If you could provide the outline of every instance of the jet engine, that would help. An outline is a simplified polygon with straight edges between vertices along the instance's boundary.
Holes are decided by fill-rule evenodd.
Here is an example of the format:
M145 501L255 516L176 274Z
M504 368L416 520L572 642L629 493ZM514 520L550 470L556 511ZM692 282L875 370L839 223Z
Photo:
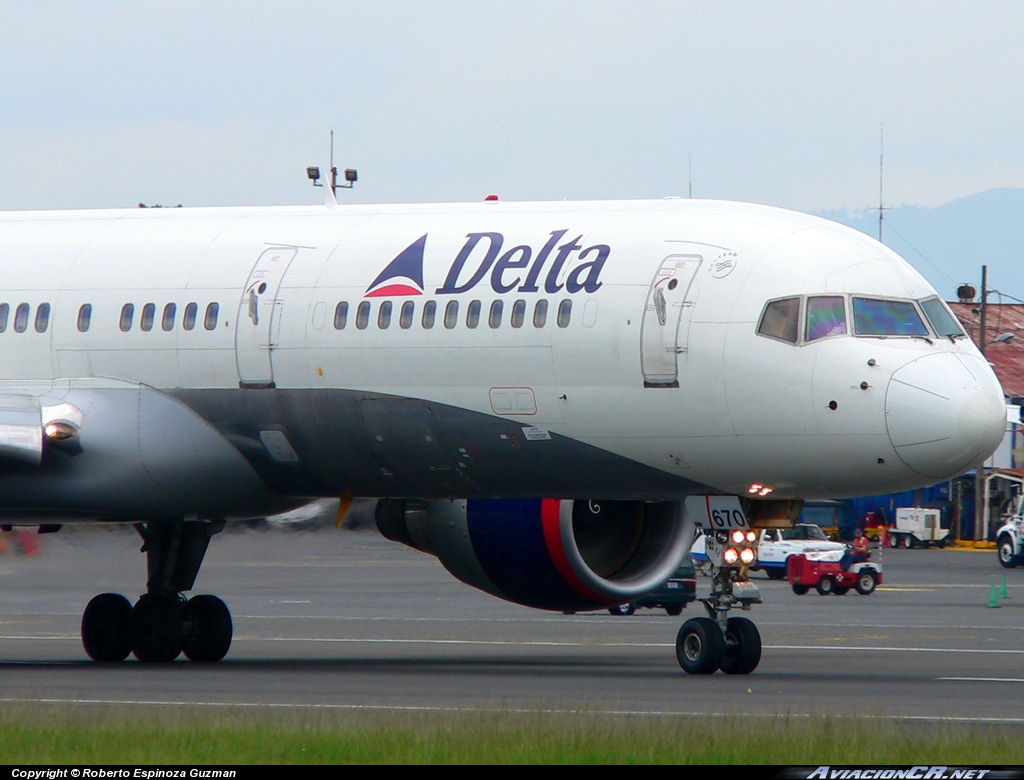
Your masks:
M506 600L531 607L568 612L596 609L631 601L661 585L677 569L690 548L694 535L694 525L685 520L681 502L663 502L538 499L532 500L480 500L424 501L381 499L376 506L377 527L385 537L436 556L450 573L465 583Z

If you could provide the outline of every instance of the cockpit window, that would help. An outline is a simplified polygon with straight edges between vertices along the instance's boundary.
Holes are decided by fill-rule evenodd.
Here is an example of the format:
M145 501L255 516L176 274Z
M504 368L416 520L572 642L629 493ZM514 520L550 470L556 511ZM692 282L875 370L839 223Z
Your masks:
M954 316L939 298L931 298L920 302L926 316L938 336L955 337L965 335L964 331Z
M806 340L811 341L826 337L847 334L847 327L844 297L839 296L808 297L807 308Z
M854 330L856 335L881 336L928 336L928 330L912 302L863 298L854 297L853 302Z
M759 334L793 343L797 343L799 330L800 299L795 297L770 302L766 307L758 327Z

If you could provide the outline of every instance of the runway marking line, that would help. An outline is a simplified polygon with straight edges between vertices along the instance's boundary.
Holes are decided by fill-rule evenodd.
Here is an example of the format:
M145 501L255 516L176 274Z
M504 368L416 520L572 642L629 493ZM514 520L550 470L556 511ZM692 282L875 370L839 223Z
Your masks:
M546 714L579 715L580 708L471 707L392 705L232 702L197 702L170 700L139 700L6 697L0 699L1 704L51 704L89 706L127 706L160 707L173 706L186 708L288 710L395 712L468 713L491 712L504 715L511 714L534 716L539 712ZM852 714L847 717L870 721L910 721L934 723L951 723L1024 724L1024 717L970 717L891 714ZM736 712L633 710L612 709L599 711L603 714L617 716L664 717L704 717L735 719ZM746 712L743 718L778 719L779 713ZM817 718L818 714L786 712L785 718Z

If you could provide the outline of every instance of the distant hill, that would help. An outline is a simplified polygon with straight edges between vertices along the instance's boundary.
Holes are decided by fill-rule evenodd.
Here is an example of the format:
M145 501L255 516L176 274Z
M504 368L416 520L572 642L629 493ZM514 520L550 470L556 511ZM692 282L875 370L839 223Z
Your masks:
M930 281L945 299L954 300L957 285L967 282L980 289L981 265L988 265L988 287L1024 302L1024 188L1004 188L987 191L962 198L935 208L925 208L904 205L886 209L883 222L883 242L899 253ZM874 237L878 237L878 210L868 210L851 213L844 211L819 212L818 215L855 228ZM998 303L999 297L993 295L990 300Z

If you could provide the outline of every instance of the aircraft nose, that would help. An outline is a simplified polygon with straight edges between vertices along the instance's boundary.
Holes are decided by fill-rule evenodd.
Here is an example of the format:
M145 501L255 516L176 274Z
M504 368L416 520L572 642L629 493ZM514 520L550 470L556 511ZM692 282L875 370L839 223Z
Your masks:
M1001 387L990 366L979 356L955 353L944 353L926 356L908 363L893 374L886 393L886 422L890 440L902 461L913 471L936 480L953 477L983 462L1003 440L1006 423L1005 402Z

